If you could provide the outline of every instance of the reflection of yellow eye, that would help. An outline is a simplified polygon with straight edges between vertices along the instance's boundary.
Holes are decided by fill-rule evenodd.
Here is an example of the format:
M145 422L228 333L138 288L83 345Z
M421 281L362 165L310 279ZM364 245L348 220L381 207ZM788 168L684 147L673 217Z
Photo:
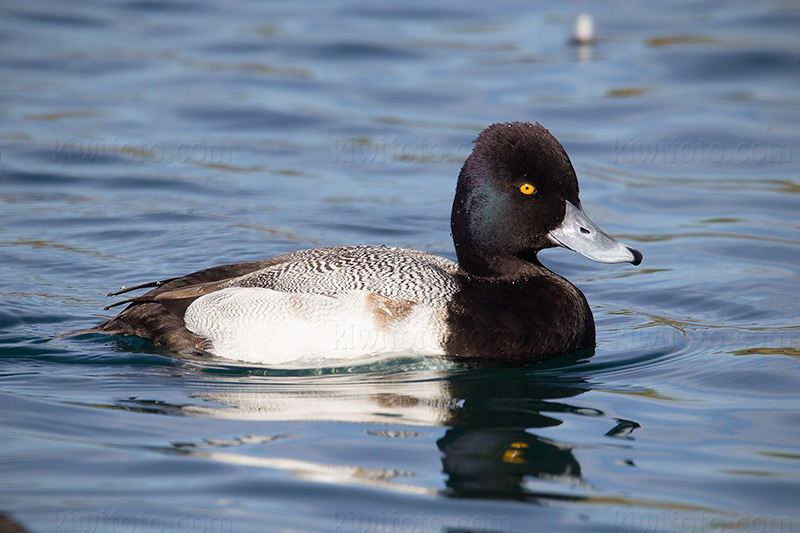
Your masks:
M523 464L527 462L523 456L523 452L521 450L528 448L528 444L524 442L513 442L505 452L502 458L503 462L517 464Z
M525 183L520 186L520 190L523 194L528 195L532 194L537 190L534 186L529 183Z

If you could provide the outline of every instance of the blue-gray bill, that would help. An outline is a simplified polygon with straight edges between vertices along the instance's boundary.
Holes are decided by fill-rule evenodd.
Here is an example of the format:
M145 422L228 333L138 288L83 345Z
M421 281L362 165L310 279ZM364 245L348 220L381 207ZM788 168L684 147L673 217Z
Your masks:
M562 246L578 253L594 261L605 263L619 263L628 262L638 266L642 260L642 254L637 250L621 242L605 233L585 214L581 208L567 201L564 219L561 225L548 233L549 240L555 245Z

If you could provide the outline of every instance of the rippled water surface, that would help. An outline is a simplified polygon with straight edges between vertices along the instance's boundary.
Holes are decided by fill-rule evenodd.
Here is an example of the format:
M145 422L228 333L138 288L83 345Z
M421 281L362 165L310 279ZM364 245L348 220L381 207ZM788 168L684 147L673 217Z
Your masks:
M800 10L795 2L558 3L368 2L49 2L9 0L0 7L0 527L34 531L513 531L590 529L625 531L800 531L800 33ZM477 133L489 123L510 120L540 121L562 141L578 170L585 209L604 229L643 250L643 265L598 265L561 249L542 253L544 263L574 281L590 299L599 331L595 353L560 358L543 365L511 368L467 368L445 361L406 358L313 370L272 369L212 359L184 359L143 341L90 335L61 339L54 336L101 322L106 293L121 286L174 276L221 263L258 259L302 248L338 244L388 244L423 249L454 259L448 217L457 173ZM591 48L568 44L573 19L592 9L599 38Z

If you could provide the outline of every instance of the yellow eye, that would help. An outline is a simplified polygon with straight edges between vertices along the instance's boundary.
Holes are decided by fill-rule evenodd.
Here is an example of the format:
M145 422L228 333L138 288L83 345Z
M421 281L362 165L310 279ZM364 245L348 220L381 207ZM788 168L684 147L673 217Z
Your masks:
M525 183L520 186L520 190L523 194L528 195L532 194L537 190L534 186L529 183Z

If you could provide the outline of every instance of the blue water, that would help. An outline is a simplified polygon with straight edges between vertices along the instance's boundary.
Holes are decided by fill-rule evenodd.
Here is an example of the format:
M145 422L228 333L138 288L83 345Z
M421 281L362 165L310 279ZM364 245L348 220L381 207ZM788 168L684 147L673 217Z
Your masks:
M800 531L800 22L796 2L561 2L551 7L525 2L211 2L5 0L0 12L0 527L42 531L369 531ZM577 169L585 209L603 228L643 251L643 265L597 265L565 250L547 250L541 259L585 291L597 320L598 342L594 357L562 357L545 365L484 369L411 358L305 371L248 366L218 359L186 359L140 340L87 335L63 339L54 336L103 321L106 293L125 285L166 278L222 263L258 259L308 247L339 244L389 244L427 250L454 259L448 219L456 176L476 134L489 123L510 120L540 121L562 141ZM574 16L588 9L594 15L599 40L583 50L568 43Z

